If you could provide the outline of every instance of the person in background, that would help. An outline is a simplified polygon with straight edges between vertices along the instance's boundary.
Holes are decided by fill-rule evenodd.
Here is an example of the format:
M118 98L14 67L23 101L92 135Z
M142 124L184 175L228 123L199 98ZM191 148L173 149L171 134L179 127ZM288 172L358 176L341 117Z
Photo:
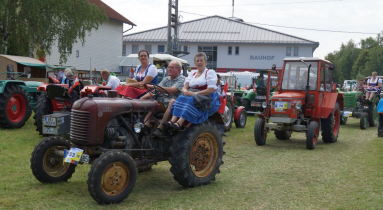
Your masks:
M372 101L373 97L374 99L375 94L380 94L380 90L381 82L377 76L377 72L372 72L372 76L367 80L366 97L366 100Z
M379 101L377 108L378 116L379 114L378 130L378 137L383 137L383 99L382 97Z
M118 91L120 95L131 98L137 98L141 96L147 91L144 85L152 83L156 84L158 83L157 79L158 71L155 65L149 63L149 52L146 50L140 50L138 53L138 58L140 61L141 65L137 66L134 73L134 80L129 80L126 85L122 86L119 86L117 90Z
M111 74L108 69L104 69L102 70L101 71L101 75L102 79L106 82L105 86L111 87L112 90L115 90L120 84L120 80L115 76L111 75Z

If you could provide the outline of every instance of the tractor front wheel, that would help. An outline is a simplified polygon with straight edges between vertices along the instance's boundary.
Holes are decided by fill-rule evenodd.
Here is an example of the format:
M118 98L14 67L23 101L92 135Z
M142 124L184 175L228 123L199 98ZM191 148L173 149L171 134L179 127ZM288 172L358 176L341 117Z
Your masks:
M94 200L100 204L118 203L125 199L130 194L134 187L136 180L137 176L137 172L136 165L133 159L127 153L119 151L110 151L105 153L104 153L98 158L94 162L88 175L88 190Z
M31 167L33 175L42 183L52 183L66 181L70 179L75 170L76 165L71 164L63 162L64 156L64 150L70 149L70 143L62 137L53 136L45 138L37 145L32 153L31 162Z
M241 109L239 115L238 119L234 119L236 127L237 128L244 128L246 125L247 120L247 116L246 109Z
M265 127L266 122L264 118L257 118L256 123L255 121L254 132L254 138L257 145L260 146L265 145L267 136L267 132L266 125Z
M231 102L228 97L227 101L223 115L225 130L226 131L230 131L230 129L231 129L234 116L234 106L232 102Z
M18 128L22 127L31 115L31 108L28 103L28 100L23 90L20 86L14 85L6 86L5 91L0 96L0 127L11 128Z
M362 113L360 117L360 129L364 130L365 129L367 128L369 124L368 119L368 114L366 113Z
M306 134L306 148L311 150L314 149L318 141L319 135L319 123L315 121L311 121L308 126Z
M377 104L375 102L371 102L368 107L368 113L367 111L368 117L368 123L370 127L375 127L378 123L378 113L376 109L377 109Z

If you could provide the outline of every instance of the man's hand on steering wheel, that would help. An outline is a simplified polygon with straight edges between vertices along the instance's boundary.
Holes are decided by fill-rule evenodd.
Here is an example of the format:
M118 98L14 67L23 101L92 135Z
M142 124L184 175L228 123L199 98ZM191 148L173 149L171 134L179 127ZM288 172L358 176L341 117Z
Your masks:
M168 91L162 87L152 83L148 84L145 84L145 86L148 90L148 92L149 92L155 96L161 95L166 96L166 97L170 95Z

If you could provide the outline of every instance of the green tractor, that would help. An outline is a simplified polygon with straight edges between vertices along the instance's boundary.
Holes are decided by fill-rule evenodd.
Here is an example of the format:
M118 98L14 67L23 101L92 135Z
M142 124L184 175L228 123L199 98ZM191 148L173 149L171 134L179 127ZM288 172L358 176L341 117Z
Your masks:
M40 82L27 81L15 80L0 80L0 127L7 128L18 128L22 127L29 118L31 114L32 110L36 104L38 94L37 88L40 84Z
M365 94L366 92L364 88L358 88L360 89L350 91L344 90L343 94L344 96L344 108L341 115L341 125L346 125L348 117L360 118L360 128L365 129L369 127L373 127L378 124L378 120L377 105L380 98L379 94L375 95L372 101L365 100Z

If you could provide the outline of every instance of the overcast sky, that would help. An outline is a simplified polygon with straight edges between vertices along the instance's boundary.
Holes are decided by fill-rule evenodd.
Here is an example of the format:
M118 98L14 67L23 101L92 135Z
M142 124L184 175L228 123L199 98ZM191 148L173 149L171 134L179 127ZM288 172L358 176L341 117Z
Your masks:
M376 38L376 34L383 31L383 0L235 0L234 16L241 18L246 22L266 28L284 33L319 42L319 46L314 53L314 56L322 58L329 53L339 49L340 45L351 39L358 43L363 39L371 36ZM142 31L167 25L168 5L168 0L102 0L107 4L133 22L137 25L129 33ZM187 13L194 13L206 16L217 15L228 17L232 17L232 0L179 0L179 11L184 11L179 13L181 22L202 18L202 16ZM272 25L303 28L339 31L372 33L374 34L343 33L338 33L302 30L271 26L267 25Z

